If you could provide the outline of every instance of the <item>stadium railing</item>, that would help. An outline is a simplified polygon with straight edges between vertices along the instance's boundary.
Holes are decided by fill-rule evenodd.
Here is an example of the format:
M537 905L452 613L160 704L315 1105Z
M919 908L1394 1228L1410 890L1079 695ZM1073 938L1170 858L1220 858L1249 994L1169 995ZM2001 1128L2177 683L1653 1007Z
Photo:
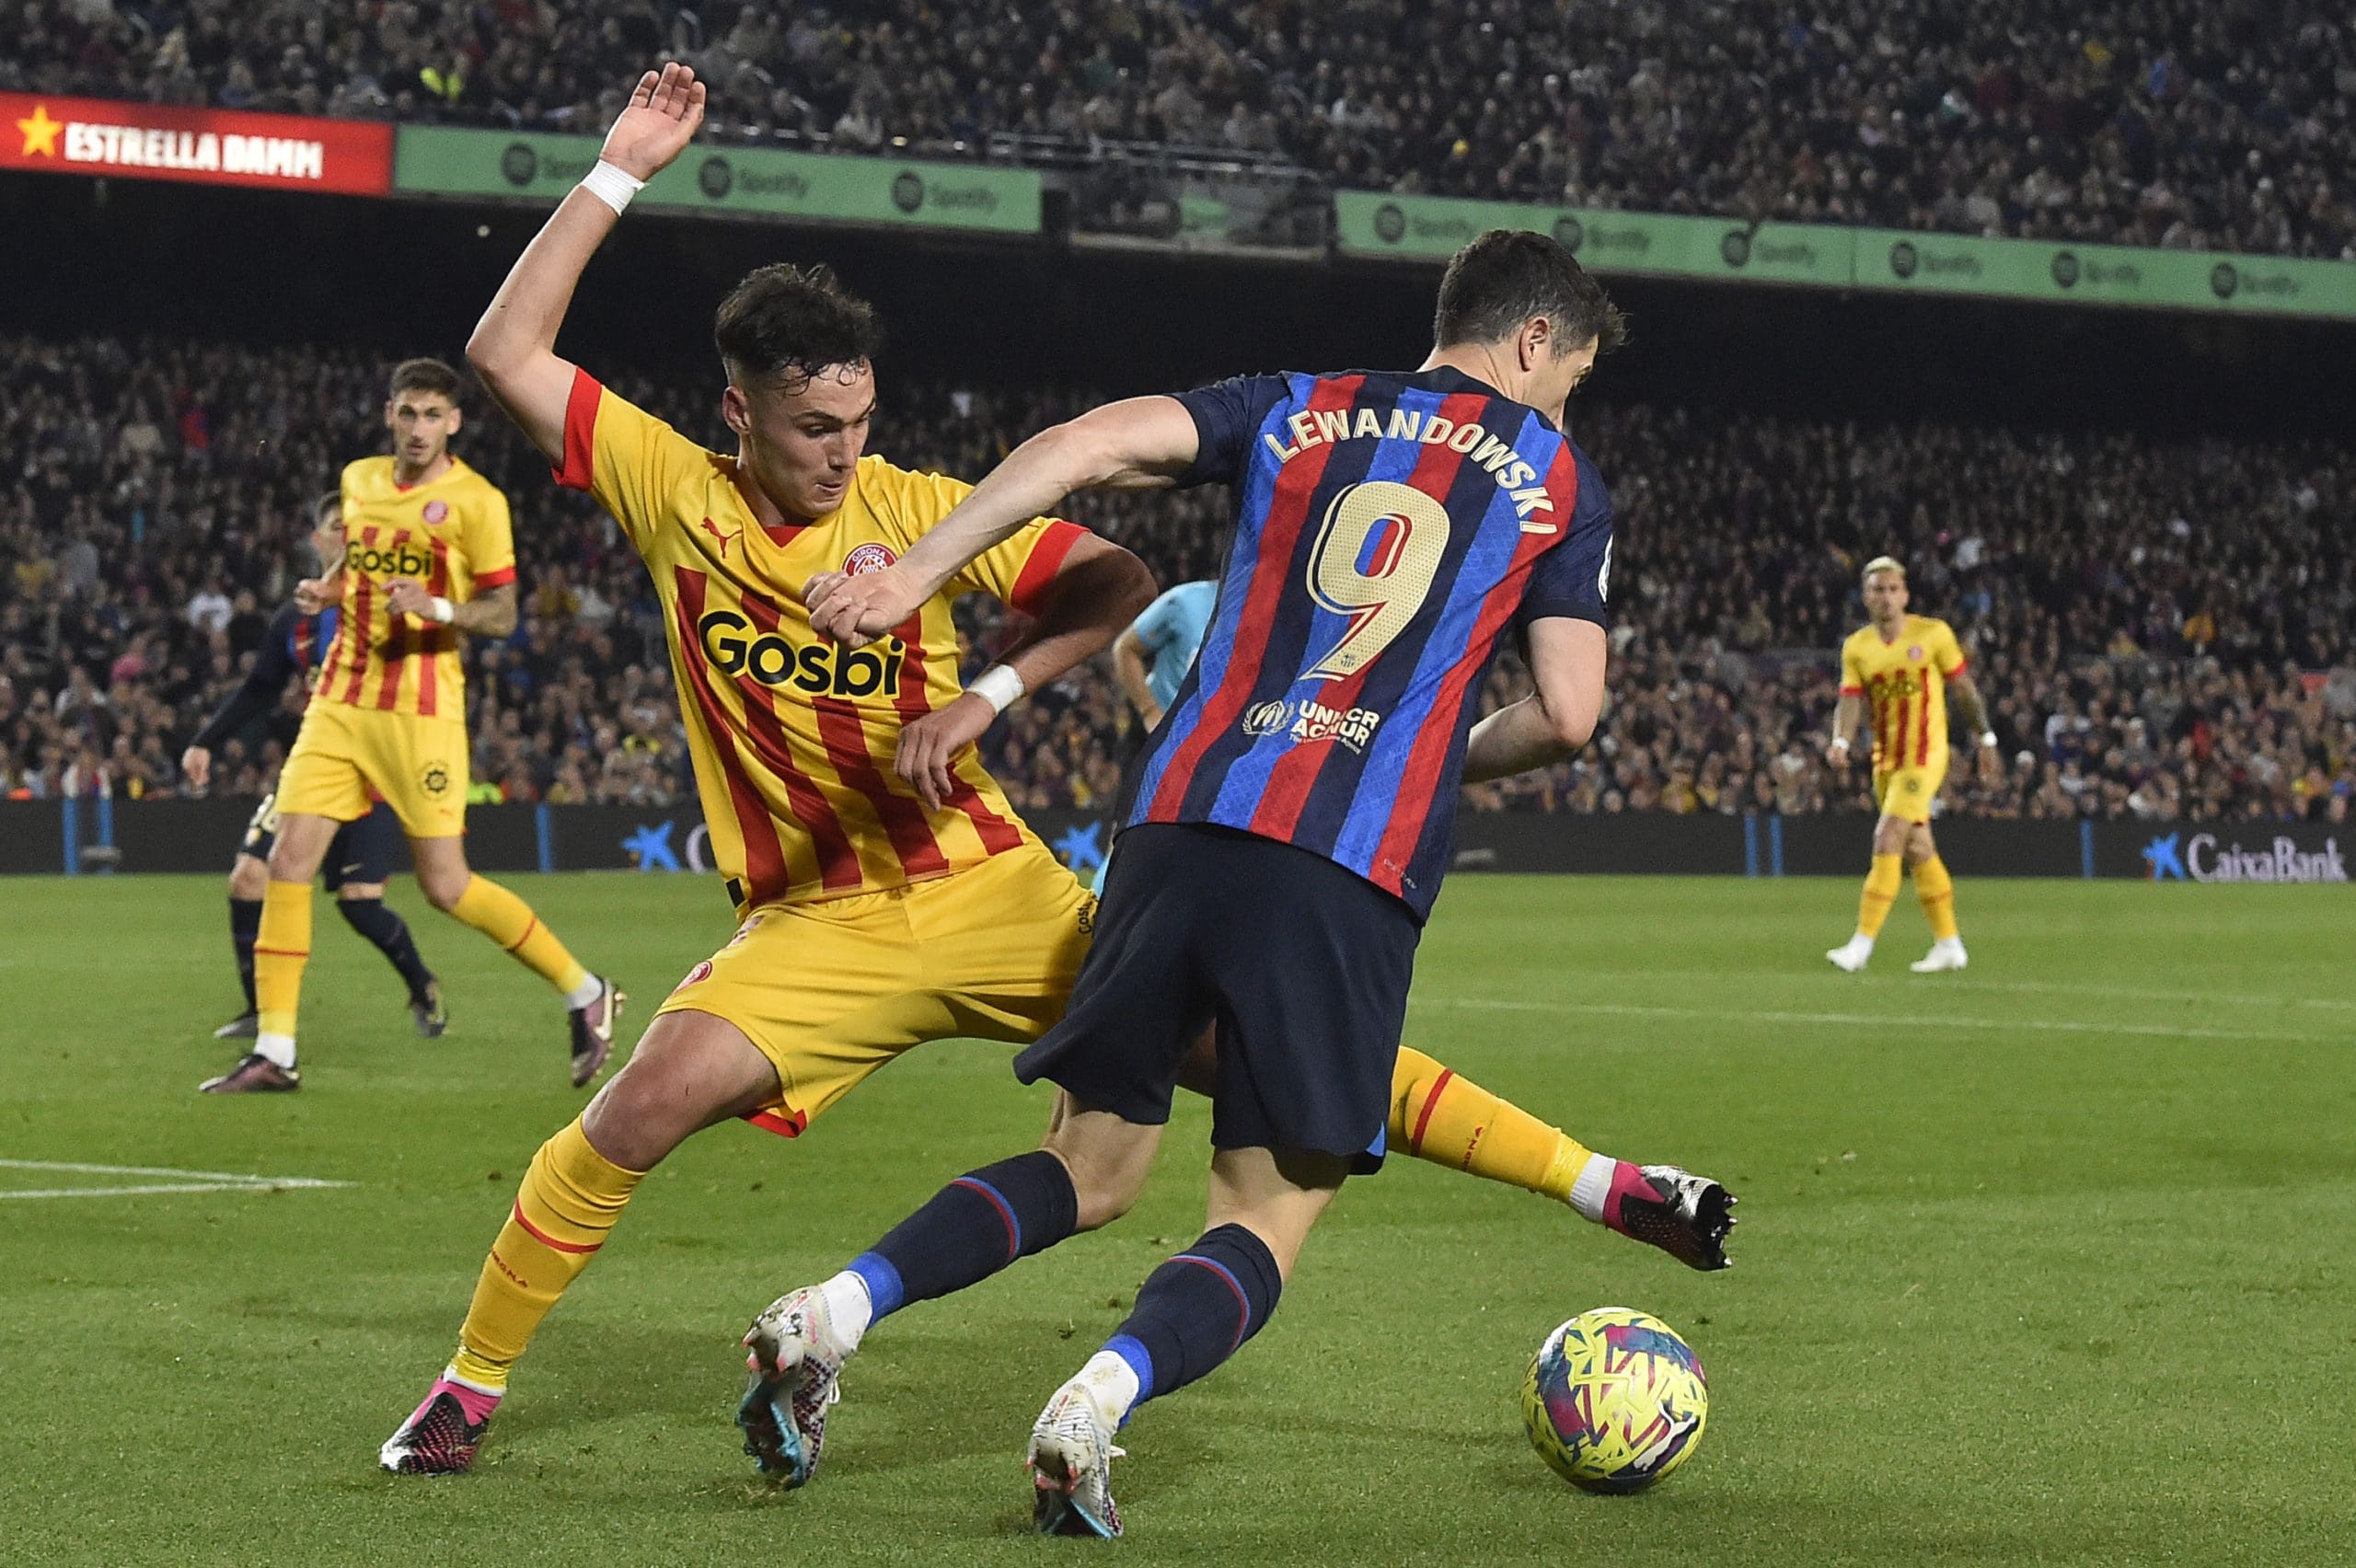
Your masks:
M1641 813L1467 813L1460 818L1456 869L1464 872L1854 876L1870 836L1870 819L1855 813L1807 816ZM1938 824L1944 858L1979 876L2279 883L2348 882L2356 829L2323 823L1998 820L1947 817ZM155 800L120 812L103 796L61 801L0 802L0 874L224 873L255 802L229 798ZM469 860L487 871L625 870L710 876L721 897L702 823L696 808L512 804L468 812ZM1085 874L1099 865L1110 837L1108 821L1097 813L1067 810L1026 813L1027 821L1058 856Z

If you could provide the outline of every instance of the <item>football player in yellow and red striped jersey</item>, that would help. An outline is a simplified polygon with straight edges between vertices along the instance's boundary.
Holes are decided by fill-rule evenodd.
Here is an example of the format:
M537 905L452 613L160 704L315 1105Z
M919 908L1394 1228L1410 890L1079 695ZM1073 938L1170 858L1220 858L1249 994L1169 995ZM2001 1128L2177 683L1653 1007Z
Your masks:
M606 139L601 161L528 246L468 342L469 363L566 484L589 491L615 516L645 561L661 602L711 851L737 912L736 934L678 983L620 1073L536 1155L480 1274L452 1363L378 1454L384 1469L413 1474L466 1470L536 1327L608 1238L642 1177L694 1132L737 1116L789 1136L907 1048L941 1038L1032 1042L1062 1016L1091 932L1095 900L1022 823L979 762L974 746L1005 706L1107 647L1155 594L1152 577L1133 555L1067 522L1039 517L976 559L886 637L855 651L815 635L803 598L811 581L884 568L945 517L973 487L901 468L864 449L876 397L874 315L823 268L763 267L720 306L714 334L728 381L720 407L736 451L705 450L554 352L558 331L578 280L636 188L682 152L701 117L703 88L684 66L647 73ZM1403 1051L1392 1090L1396 1141L1422 1158L1543 1191L1631 1235L1636 1216L1669 1206L1631 1165L1607 1159L1417 1054ZM1085 1204L1053 1147L987 1168L961 1188L977 1204L1013 1201L1010 1224L1029 1251L1113 1217ZM1035 617L1028 633L969 686L960 685L953 601L978 591ZM791 1399L801 1453L814 1463L826 1391ZM766 1421L766 1393L745 1407Z
M367 815L379 797L391 805L410 840L417 880L430 903L494 940L564 995L572 1084L584 1087L606 1059L622 996L610 983L587 972L515 894L470 871L462 847L469 756L457 634L505 636L516 626L515 567L508 503L496 488L448 450L463 421L456 373L437 360L415 359L395 367L385 412L395 451L349 464L341 483L344 548L340 560L297 592L306 612L340 601L340 627L276 786L278 823L254 947L257 1029L252 1050L202 1090L219 1094L297 1089L295 1027L301 984L311 941L311 882L341 825Z
M1910 966L1917 974L1963 969L1969 962L1953 909L1952 879L1939 856L1929 822L1950 757L1947 697L1976 737L1981 777L1992 783L2001 770L1995 736L1988 728L1985 706L1968 671L1968 660L1953 629L1944 620L1908 614L1909 594L1903 566L1883 555L1865 568L1862 592L1872 622L1847 638L1842 651L1842 682L1827 756L1837 767L1846 764L1852 737L1867 704L1871 704L1873 789L1879 813L1856 929L1850 940L1826 953L1833 964L1852 973L1865 968L1898 890L1902 866L1910 870L1935 941L1926 957Z

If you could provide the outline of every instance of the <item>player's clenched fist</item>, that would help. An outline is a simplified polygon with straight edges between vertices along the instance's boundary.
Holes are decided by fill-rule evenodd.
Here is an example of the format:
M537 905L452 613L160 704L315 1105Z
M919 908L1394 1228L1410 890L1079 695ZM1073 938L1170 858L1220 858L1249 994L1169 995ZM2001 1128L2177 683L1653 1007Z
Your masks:
M914 788L929 811L940 812L959 785L951 766L957 755L979 740L996 719L999 710L982 697L968 691L942 709L906 723L899 732L894 770Z
M930 594L912 582L902 567L895 565L880 571L851 575L830 571L813 578L804 592L814 630L847 647L859 648L877 640L915 615Z
M641 181L650 179L683 151L702 121L707 90L685 63L667 63L658 71L645 72L606 138L599 157Z

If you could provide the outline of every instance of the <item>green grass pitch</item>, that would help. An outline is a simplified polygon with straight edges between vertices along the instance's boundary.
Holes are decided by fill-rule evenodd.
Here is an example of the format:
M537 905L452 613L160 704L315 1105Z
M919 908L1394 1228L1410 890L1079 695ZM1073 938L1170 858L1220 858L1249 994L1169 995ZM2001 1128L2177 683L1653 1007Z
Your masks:
M2356 1196L2356 912L2345 889L1961 882L1969 973L1914 978L1923 921L1901 905L1873 972L1845 977L1818 956L1851 927L1849 882L1462 878L1452 884L1425 945L1410 1036L1432 1054L1611 1151L1718 1174L1743 1196L1733 1273L1701 1277L1537 1199L1402 1159L1341 1195L1267 1332L1211 1380L1142 1412L1115 1476L1137 1562L1395 1563L2327 1562L2356 1543L2356 1322L2348 1310ZM379 1475L374 1452L444 1362L480 1259L533 1148L574 1113L555 1000L520 967L397 889L452 1002L446 1039L414 1039L392 974L321 905L305 1016L306 1089L295 1096L202 1101L192 1088L228 1059L206 1032L235 1009L217 881L89 878L0 883L0 1159L322 1178L348 1187L8 1199L7 1193L168 1180L0 1167L0 1560L64 1562L1042 1562L1091 1549L1029 1539L1022 1442L1036 1407L1115 1323L1145 1273L1199 1228L1204 1111L1184 1104L1148 1198L1126 1222L883 1326L852 1369L817 1483L791 1495L757 1482L731 1425L743 1324L780 1289L825 1274L955 1172L1029 1146L1048 1102L1011 1081L1003 1046L945 1043L884 1072L795 1144L735 1125L697 1138L644 1185L613 1243L547 1323L471 1477L419 1482ZM1527 1356L1558 1320L1608 1303L1655 1311L1690 1337L1711 1373L1711 1424L1692 1463L1649 1495L1594 1499L1556 1482L1525 1445L1514 1397ZM702 880L623 874L515 880L556 929L634 994L630 1037L670 985L727 934L721 895Z

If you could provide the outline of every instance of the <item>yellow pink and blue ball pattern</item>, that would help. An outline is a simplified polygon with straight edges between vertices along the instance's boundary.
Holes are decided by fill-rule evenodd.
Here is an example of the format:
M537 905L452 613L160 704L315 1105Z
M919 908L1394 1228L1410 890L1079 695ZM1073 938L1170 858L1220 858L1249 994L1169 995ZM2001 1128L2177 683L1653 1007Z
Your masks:
M1650 1315L1624 1308L1601 1308L1583 1313L1553 1330L1532 1359L1522 1389L1523 1413L1530 1441L1551 1468L1576 1485L1595 1492L1621 1493L1641 1491L1677 1469L1697 1447L1707 1421L1708 1398L1704 1370L1692 1348L1667 1324Z

